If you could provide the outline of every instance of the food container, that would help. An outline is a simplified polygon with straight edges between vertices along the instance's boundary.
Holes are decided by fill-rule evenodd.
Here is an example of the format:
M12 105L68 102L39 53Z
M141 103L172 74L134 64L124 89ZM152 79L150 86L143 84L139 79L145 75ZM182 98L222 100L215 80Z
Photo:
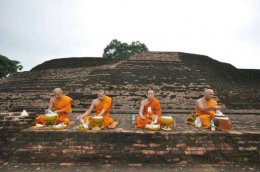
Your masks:
M92 122L97 125L102 124L104 122L104 118L101 116L95 116L91 118L91 122Z
M67 126L62 123L61 124L53 125L52 128L56 130L60 130L65 128Z
M145 127L145 129L153 131L158 131L160 129L160 125L158 124L146 124Z
M58 116L58 114L54 113L47 113L49 114L45 114L44 117L45 121L48 122L54 123Z
M169 116L161 116L161 123L167 125L171 125L174 120L173 117Z
M77 130L82 131L88 131L89 130L89 126L86 125L86 124L82 124L78 126L77 129Z

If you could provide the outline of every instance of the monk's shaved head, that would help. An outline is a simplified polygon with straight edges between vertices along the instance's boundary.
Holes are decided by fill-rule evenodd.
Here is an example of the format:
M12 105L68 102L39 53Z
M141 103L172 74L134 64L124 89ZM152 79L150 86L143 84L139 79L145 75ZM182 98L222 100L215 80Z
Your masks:
M149 93L154 94L154 91L151 89L150 88L147 92L149 95Z
M204 91L204 95L205 99L209 100L213 98L214 94L214 93L213 89L207 89Z
M53 91L54 96L56 99L60 99L63 94L63 92L61 88L55 88Z
M63 93L62 89L60 88L56 88L52 91L55 93Z
M106 91L104 89L100 89L99 91L98 89L98 94L106 94Z
M98 99L102 101L102 99L103 101L106 96L106 91L102 89L98 90Z
M205 89L204 94L207 93L214 93L213 89Z
M152 100L154 97L154 91L151 89L150 88L147 92L147 96L148 100Z

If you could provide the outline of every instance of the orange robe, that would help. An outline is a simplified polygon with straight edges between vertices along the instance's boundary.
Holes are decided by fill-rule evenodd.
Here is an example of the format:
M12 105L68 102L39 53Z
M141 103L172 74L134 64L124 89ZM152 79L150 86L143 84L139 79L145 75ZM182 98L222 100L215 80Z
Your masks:
M199 116L203 128L210 128L210 123L214 116L216 112L216 110L210 110L205 112L200 110L197 106L195 110L196 111L196 115ZM214 106L218 105L217 104L217 101L216 101L212 99L208 101L207 101L205 105L205 107Z
M160 124L161 122L160 118L161 114L160 101L155 98L153 98L148 104L144 106L143 113L143 117L144 115L145 119L142 119L138 114L136 121L136 127L139 128L144 128L146 124L151 124L153 116L156 115L158 115L157 123ZM148 107L151 107L151 112L149 115L148 112Z
M56 121L55 120L55 124L63 123L67 125L69 125L70 121L69 117L69 113L73 112L72 111L71 105L73 100L69 97L64 95L58 100L57 100L53 103L52 110L55 111L57 110L62 111L58 113L58 117ZM44 115L39 115L35 120L35 124L40 124L46 125L46 122L44 118Z
M104 122L104 127L106 128L115 121L111 118L110 113L110 111L112 107L112 98L108 96L106 96L104 100L99 103L100 104L95 105L96 113L95 111L95 116L99 114L102 110L105 110L105 113L103 114ZM88 119L90 123L90 127L94 126L93 125L93 123L91 121L91 116L86 116L84 117L84 121L85 123L87 118Z

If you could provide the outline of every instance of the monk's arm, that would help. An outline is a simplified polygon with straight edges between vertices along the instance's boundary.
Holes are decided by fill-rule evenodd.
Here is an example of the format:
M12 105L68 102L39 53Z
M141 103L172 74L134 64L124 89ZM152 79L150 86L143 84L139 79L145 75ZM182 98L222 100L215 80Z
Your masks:
M103 116L103 114L107 111L105 109L101 109L103 110L96 116Z
M158 117L159 116L161 116L161 108L159 103L155 108L155 112L154 115Z
M47 114L49 110L55 111L54 110L56 109L53 109L53 103L56 101L55 97L52 97L49 102L49 105L47 110L46 111Z
M90 115L94 108L94 100L93 100L89 108L84 114L77 117L77 119L84 118L86 116Z
M196 106L202 111L205 112L212 110L216 110L220 109L220 106L217 106L217 105L205 107L201 101L197 100L196 102Z
M142 119L146 118L143 116L144 105L144 102L142 100L139 111L139 115Z

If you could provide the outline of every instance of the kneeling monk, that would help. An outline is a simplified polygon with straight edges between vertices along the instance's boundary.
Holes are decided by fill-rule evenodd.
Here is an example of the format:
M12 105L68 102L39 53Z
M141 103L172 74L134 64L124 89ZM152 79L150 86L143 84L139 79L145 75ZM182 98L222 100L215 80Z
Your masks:
M72 98L71 98L67 96L63 95L63 92L61 88L55 88L53 91L53 96L50 100L48 110L47 108L46 113L51 110L53 112L58 114L58 117L56 121L55 120L55 124L59 124L62 123L66 125L69 125L70 122L69 115L72 111L71 104L72 106ZM35 124L41 124L46 125L46 122L44 118L44 115L39 115L35 120Z
M100 128L104 127L105 128L114 128L117 126L118 122L114 121L110 116L110 110L112 107L112 98L106 95L105 90L99 90L98 93L98 98L93 100L90 107L89 108L83 115L77 117L77 119L83 119L83 121L85 124L88 119L90 128L94 129L93 126L94 126L92 121L91 123L91 117L90 115L93 109L95 108L96 112L95 111L95 116L103 116L104 120L103 126Z
M212 89L208 89L204 91L204 97L201 98L196 101L196 106L195 111L196 109L196 115L200 118L201 122L203 128L210 128L210 123L216 113L216 111L221 109L221 107L217 105L217 101L213 100L214 92Z
M155 98L154 97L154 91L152 90L148 90L147 95L147 99L141 101L140 110L139 109L139 114L136 120L136 128L144 128L146 124L150 124L157 121L158 124L162 123L161 122L160 120L161 114L160 101Z

